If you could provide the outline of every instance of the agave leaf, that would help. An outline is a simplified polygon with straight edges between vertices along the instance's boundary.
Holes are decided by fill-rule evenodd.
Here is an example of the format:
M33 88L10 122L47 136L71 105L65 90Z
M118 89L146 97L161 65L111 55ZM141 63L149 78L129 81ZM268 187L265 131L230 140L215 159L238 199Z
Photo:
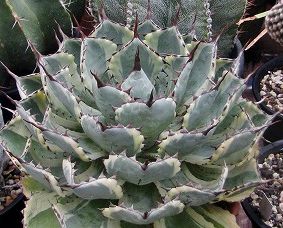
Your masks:
M188 52L185 46L185 43L181 35L175 26L169 28L152 32L145 36L145 41L144 41L147 45L158 53L163 54L188 55Z
M173 158L169 158L147 164L143 164L139 162L133 158L129 158L124 155L120 154L121 155L109 155L108 159L104 160L104 164L107 170L108 174L114 175L131 183L139 185L145 185L157 181L173 177L180 171L180 163L177 159Z
M66 88L73 91L75 95L94 108L93 99L88 89L87 91L85 83L82 84L83 76L79 75L80 69L80 64L76 62L80 60L80 53L76 53L80 50L73 50L70 42L64 41L64 46L61 47L62 51L66 52L60 52L50 56L43 56L40 60L42 75L50 75ZM46 84L46 79L42 76L42 80L43 84ZM81 43L74 40L74 46ZM68 50L70 53L69 55Z
M218 192L222 191L228 175L228 168L227 166L221 167L204 165L186 164L182 165L182 170L188 179L189 180L187 183L189 182L201 189L209 189L213 192Z
M70 89L74 83L80 81L80 78L77 70L77 66L74 61L75 61L75 59L73 55L67 53L62 52L47 56L40 57L40 64L42 64L41 71L49 74L66 87ZM41 79L44 81L46 80Z
M175 83L186 64L189 59L190 58L186 56L182 56L170 55L171 56L166 56L164 60L165 60L166 64L164 64L163 71L159 73L155 80L155 88L157 96L165 97L173 95L172 94L172 92L175 86Z
M239 131L246 129L250 129L254 127L258 127L261 126L267 122L269 118L251 102L248 102L240 99L240 101L231 108L227 114L222 117L219 124L218 124L213 132L213 134L231 134L231 135L236 132Z
M217 196L218 201L224 200L230 202L235 202L239 201L244 198L248 197L254 190L254 188L260 184L261 182L261 178L259 173L257 169L257 165L256 160L253 158L242 163L238 166L230 168L226 182L224 186L227 190L221 194Z
M228 211L223 209L220 207L211 204L207 204L200 207L192 207L192 209L201 215L208 221L212 223L213 223L214 227L224 228L226 227L237 228L239 227L236 221L236 220L235 216Z
M24 211L24 222L25 226L30 227L39 227L43 225L48 228L59 228L63 227L74 228L82 226L90 227L94 225L105 228L120 228L119 221L115 222L116 221L109 220L103 216L100 208L108 207L108 203L104 201L86 201L78 198L74 196L69 196L62 198L56 195L56 193L50 193L46 192L39 186L35 186L34 181L32 180L28 180L25 177L24 184L25 189L31 191L32 197L28 202L26 207ZM87 211L90 216L89 217L83 216Z
M101 178L97 179L92 178L89 182L82 182L78 184L75 184L75 174L74 165L70 160L64 159L63 162L63 172L68 184L71 188L71 190L73 193L81 198L90 200L97 199L117 199L121 198L123 194L122 189L117 183L118 182L114 179Z
M143 186L126 183L123 186L123 192L124 192L123 196L119 201L119 205L121 205L126 208L131 208L140 212L143 213L150 211L150 210L159 206L158 203L162 200L158 191L155 187L153 183L146 185L141 185ZM150 192L152 194L147 194ZM136 194L131 194L134 193Z
M217 164L215 165L220 165L224 163L230 165L234 165L243 161L250 156L254 156L254 155L253 151L258 149L257 145L256 143L258 139L257 134L253 132L255 130L253 129L245 132L241 132L224 141L217 149L211 158L211 159L210 163Z
M204 135L200 133L194 134L177 132L175 135L169 136L160 143L158 152L161 154L167 154L171 156L177 154L179 160L184 161L190 162L194 164L203 164L209 161L209 160L214 153L216 148L224 141L225 137L222 135Z
M165 218L159 221L155 222L155 228L163 228L178 227L182 228L191 227L201 227L212 228L216 227L223 228L228 227L239 228L234 215L229 213L229 211L223 209L217 206L207 204L207 205L195 207L189 207L181 213L177 215L170 217Z
M150 106L143 103L133 102L135 103L128 103L123 105L115 111L116 116L115 119L120 123L126 126L130 125L136 128L141 128L141 131L145 138L146 139L156 139L162 131L166 129L173 120L175 116L175 109L176 105L172 98L163 98L157 100Z
M100 176L104 169L103 163L100 161L88 162L84 162L79 159L73 159L72 163L70 156L68 159L64 159L61 165L63 168L63 175L64 175L68 185L73 186L74 186L78 183L88 182L90 180L100 177Z
M32 197L30 198L26 207L24 210L24 226L26 227L30 227L34 228L38 227L43 226L47 228L59 228L61 227L59 222L51 207L51 205L57 201L58 197L55 192L51 193L50 193L42 191L38 191L38 192L33 193Z
M18 105L18 109L20 105L25 110L29 110L29 114L32 116L34 116L36 121L41 122L43 121L44 115L47 108L47 100L45 94L42 90L37 90L26 98L27 99L22 99Z
M37 73L26 76L18 77L17 76L15 77L18 90L21 97L23 99L27 98L29 96L36 91L41 89L42 88L42 84L40 74Z
M53 168L60 167L62 163L62 162L66 155L63 153L59 151L59 152L52 151L47 147L42 146L41 144L31 138L30 138L26 140L26 145L22 154L21 158L28 162L33 162L37 164L39 164L45 168Z
M109 74L113 75L114 79L119 83L123 82L133 70L135 65L135 57L137 52L139 51L140 63L141 67L151 82L155 85L155 79L161 71L164 64L163 63L161 57L147 47L139 38L134 38L130 43L125 46L111 58L109 66Z
M186 102L198 93L198 90L202 89L205 83L209 82L210 77L212 77L211 71L215 66L215 44L205 43L200 43L197 47L192 56L192 60L188 61L186 65L180 75L177 81L174 91L174 97L176 101L178 107L182 106ZM205 85L206 89L208 89L210 85Z
M79 184L79 186L76 186L72 187L72 192L76 195L81 198L90 200L97 199L117 199L121 198L123 194L122 192L122 188L118 185L117 180L109 178L103 178L95 180L94 180L84 183Z
M168 228L173 227L188 228L186 227L199 228L203 227L210 228L214 228L213 224L207 221L199 214L191 208L187 208L181 213L177 215L165 218L155 222L154 224L156 228Z
M80 107L76 98L70 90L66 88L57 81L54 78L50 76L46 76L44 80L45 80L46 85L45 83L44 89L50 104L52 104L51 108L59 109L63 112L66 112L72 116L73 118L78 119L80 115L81 112Z
M74 176L75 183L87 182L93 178L99 178L105 169L102 160L98 160L90 162L84 162L79 159L75 159L77 160L74 160L75 168L74 172L76 173L76 176Z
M96 29L90 36L93 37L99 38L103 38L107 37L109 39L107 40L112 40L113 42L119 46L123 45L127 43L131 40L132 40L133 36L134 35L132 31L125 27L113 22L109 20L104 20Z
M47 190L56 192L58 195L63 196L63 194L62 190L59 186L59 184L56 177L53 175L49 171L42 169L44 168L37 167L31 163L27 163L23 162L21 164L25 171L30 175L37 181L44 186Z
M39 127L42 126L38 124L33 118L28 116L28 112L24 112L23 109L22 109L18 107L18 110L31 134L32 137L41 144L41 146L45 148L46 150L57 153L58 152L60 153L64 151L53 142L49 141L45 139L43 133L42 128Z
M111 208L106 208L102 211L103 215L109 218L117 220L122 220L131 223L138 224L138 225L154 223L153 222L164 217L175 215L179 213L183 210L184 206L180 201L176 200L177 201L172 201L165 204L158 208L155 208L149 211L150 212L143 213L137 210L135 210L131 208L126 208L118 206L110 207Z
M113 122L115 115L115 108L122 106L122 105L131 101L131 97L125 92L119 90L113 87L109 86L106 86L98 88L96 86L93 90L95 103L100 111L106 119L106 120L110 122L110 123Z
M162 204L158 204L161 199L158 190L154 188L154 184L151 184L140 186L127 183L123 186L123 192L126 192L123 196L119 201L119 206L115 208L111 207L107 209L104 209L103 213L110 213L110 214L114 212L115 216L120 216L124 213L126 214L126 218L122 220L128 220L127 216L132 214L137 218L132 219L139 219L140 216L143 215L145 220L150 213L157 213L158 209L166 206L166 203ZM179 203L179 210L181 209L182 205ZM152 194L148 194L149 191ZM178 205L175 201L176 206ZM111 216L113 215L108 215Z
M180 187L172 188L167 194L167 200L179 199L180 201L186 205L193 206L197 206L205 204L205 202L212 201L216 198L216 194L210 191L200 190L192 187L186 186L182 186Z
M144 71L142 69L139 71L133 71L128 77L122 84L121 87L123 91L131 90L130 91L130 96L135 99L140 99L146 102L148 100L149 100L151 94L154 90L154 86L148 78Z
M81 131L81 127L80 123L75 120L67 119L58 115L53 112L50 107L48 107L45 113L44 119L43 122L42 122L45 128L49 128L55 130L59 131L57 132L62 132L62 133L66 131L66 129L79 132Z
M170 75L171 78L175 80L177 79L179 75L182 71L186 65L189 60L189 57L187 56L180 56L170 55L165 57L166 64L164 69L167 74Z
M95 74L100 80L104 82L104 81L109 82L109 77L106 72L108 68L109 64L109 60L116 50L117 49L117 45L111 41L104 39L99 39L87 38L83 40L82 45L81 62L82 60L81 70L83 81L86 87L90 90L92 89L92 81L96 78L91 74Z
M138 34L140 38L140 39L144 40L144 38L146 35L147 34L160 29L159 28L152 20L145 20L145 21L138 25Z
M1 130L0 135L1 144L5 149L9 151L13 151L13 154L17 156L21 156L23 152L26 145L26 141L31 135L30 131L28 129L23 122L20 116L17 116L17 117L13 119Z
M234 167L230 168L228 174L224 187L226 189L232 189L233 187L242 185L246 184L250 182L256 182L261 180L260 175L257 168L257 164L256 159L252 158L241 165Z
M82 41L79 39L64 39L59 49L61 51L65 53L67 53L74 56L74 63L76 64L77 68L77 72L80 72L80 67L81 49Z
M139 131L133 128L121 127L110 127L106 129L103 129L102 125L96 120L91 117L83 116L81 119L81 123L85 133L98 145L103 149L110 153L112 152L116 153L120 153L126 150L127 156L133 156L141 151L141 149L143 146L144 137L141 135Z
M209 168L212 172L204 178L201 174L205 174L204 170L200 175L198 175L194 172L198 172L198 168L195 167L198 165L194 165L190 163L183 163L181 166L181 171L179 172L173 177L169 179L160 181L155 183L162 197L166 196L168 191L171 189L178 187L187 186L201 190L203 189L204 191L208 190L211 185L212 189L212 191L220 185L223 181L221 180L224 175L223 176L224 172L220 167L213 169L210 166ZM223 171L222 173L220 172Z
M43 129L42 132L44 139L49 141L53 143L60 148L65 152L71 155L78 157L84 161L89 161L90 159L87 152L81 147L80 146L75 140L70 137L66 135L63 135L51 130ZM91 154L92 150L88 153Z
M120 228L120 221L111 220L103 216L101 212L101 208L108 207L107 203L104 201L93 200L91 201L82 201L81 199L72 197L72 198L66 200L58 203L53 206L53 209L59 220L61 224L61 227L73 228L82 227L90 227L113 228Z
M72 129L69 124L67 128L61 126L62 122L57 116L50 112L49 111L48 116L45 116L45 119L43 127L44 129L48 129L52 131L53 131L54 135L49 137L54 137L59 138L54 141L54 144L59 143L59 148L63 148L61 149L70 152L68 151L79 152L78 156L83 156L92 160L95 160L106 155L106 152L104 151L89 138L86 134L81 132L81 125L78 129L76 124L74 130L70 130ZM64 144L60 145L60 141L57 140L62 140L68 144L65 145ZM77 145L72 149L67 150L69 149L67 148L71 145ZM81 148L85 154L81 154ZM42 133L43 137L47 134L46 133ZM45 143L51 143L51 141L49 141Z
M225 113L225 109L228 111L233 102L233 98L239 96L240 93L242 93L243 88L241 80L237 78L231 74L227 74L217 89L211 91L200 96L191 103L184 118L183 126L189 131L197 129L204 129L209 127L218 122L220 117ZM206 110L211 110L205 115L200 115L206 112Z

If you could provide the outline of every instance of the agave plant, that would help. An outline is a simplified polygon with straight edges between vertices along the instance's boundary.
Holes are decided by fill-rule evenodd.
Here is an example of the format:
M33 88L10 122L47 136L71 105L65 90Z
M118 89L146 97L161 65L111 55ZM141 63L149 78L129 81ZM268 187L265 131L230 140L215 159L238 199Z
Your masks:
M240 20L244 13L247 4L247 0L228 0L224 1L214 0L137 0L89 0L90 4L96 16L99 8L103 4L106 11L106 15L112 20L124 24L132 25L134 21L135 12L138 12L140 18L144 19L150 16L157 25L162 28L170 27L174 21L176 14L179 10L180 18L177 23L178 29L180 33L186 35L186 40L190 40L195 37L198 40L204 40L208 41L222 33L218 47L218 54L223 57L228 57L231 53L234 43L234 39L237 34L238 26L235 24ZM150 2L150 7L148 6Z
M248 195L260 180L256 167L257 141L268 120L264 114L252 103L240 97L246 83L231 72L222 72L226 60L216 58L217 46L215 42L205 43L191 43L186 45L176 26L160 29L150 20L135 24L133 31L126 27L110 21L103 13L103 20L89 37L84 36L80 39L65 38L56 54L44 56L37 53L40 73L22 77L14 76L23 100L15 102L17 109L14 117L0 132L1 143L11 156L30 175L23 183L31 195L25 210L25 226L30 227L134 227L141 225L145 227L219 227L236 226L235 220L229 220L230 213L210 204L219 201L238 201Z

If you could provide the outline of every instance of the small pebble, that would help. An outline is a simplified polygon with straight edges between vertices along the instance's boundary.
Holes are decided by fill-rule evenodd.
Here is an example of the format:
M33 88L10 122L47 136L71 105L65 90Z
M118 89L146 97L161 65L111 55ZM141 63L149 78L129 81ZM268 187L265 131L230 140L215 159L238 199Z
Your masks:
M282 221L283 218L281 214L277 214L275 219L277 220L275 221Z
M249 196L254 200L255 200L259 198L259 196L254 192Z
M22 193L22 189L20 188L16 190L17 195L18 194Z
M7 181L8 186L9 185L13 185L14 184L14 180L10 179Z

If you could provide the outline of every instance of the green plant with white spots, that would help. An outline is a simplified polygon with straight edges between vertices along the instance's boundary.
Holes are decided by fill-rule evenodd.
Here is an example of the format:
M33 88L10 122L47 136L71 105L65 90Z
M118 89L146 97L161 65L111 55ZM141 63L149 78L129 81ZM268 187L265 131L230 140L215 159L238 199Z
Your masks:
M97 15L100 7L103 3L107 16L112 20L124 24L133 25L136 11L142 20L150 17L159 27L163 28L169 27L176 23L181 34L185 35L186 37L185 41L190 42L191 38L208 41L217 37L221 34L220 41L218 47L218 54L223 57L227 57L230 55L234 45L234 39L237 34L238 26L235 24L240 20L244 13L247 4L247 0L149 0L90 0L91 6L95 15ZM176 22L176 18L177 11L179 10L179 20Z
M260 181L255 158L258 152L257 141L269 120L253 103L247 101L240 96L246 84L231 72L223 72L223 66L230 63L227 59L216 59L217 43L192 43L186 45L176 26L160 30L150 19L135 25L133 30L113 22L103 16L102 22L89 37L78 39L65 38L56 54L46 56L38 55L38 63L41 73L22 77L14 76L23 100L15 102L17 109L14 118L0 131L0 139L4 147L18 164L30 175L23 183L31 197L24 212L24 222L27 227L138 227L221 227L236 227L235 218L228 212L210 203L221 201L238 201L247 196Z

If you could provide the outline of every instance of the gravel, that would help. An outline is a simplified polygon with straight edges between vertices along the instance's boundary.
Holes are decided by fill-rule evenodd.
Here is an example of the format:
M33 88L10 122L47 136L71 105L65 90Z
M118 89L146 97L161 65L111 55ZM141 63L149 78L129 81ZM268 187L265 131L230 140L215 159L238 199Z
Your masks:
M20 182L21 178L24 174L20 172L16 166L11 162L13 161L9 161L9 163L7 167L3 172L2 174L4 178L5 183L5 187L0 188L0 211L4 209L12 203L14 199L16 199L18 195L22 193L22 186L21 188Z
M283 70L278 70L273 72L269 71L267 75L264 76L260 83L260 95L267 103L267 107L268 107L275 112L280 111L283 109Z
M283 153L276 154L270 154L265 160L263 164L258 165L262 178L265 180L275 179L274 180L261 185L255 189L255 191L251 194L252 202L251 201L252 206L256 208L257 211L260 211L260 205L262 198L266 196L269 201L271 202L272 206L272 212L269 218L265 220L262 218L264 222L268 225L272 227L281 228L283 227L283 179L282 181L283 175Z

